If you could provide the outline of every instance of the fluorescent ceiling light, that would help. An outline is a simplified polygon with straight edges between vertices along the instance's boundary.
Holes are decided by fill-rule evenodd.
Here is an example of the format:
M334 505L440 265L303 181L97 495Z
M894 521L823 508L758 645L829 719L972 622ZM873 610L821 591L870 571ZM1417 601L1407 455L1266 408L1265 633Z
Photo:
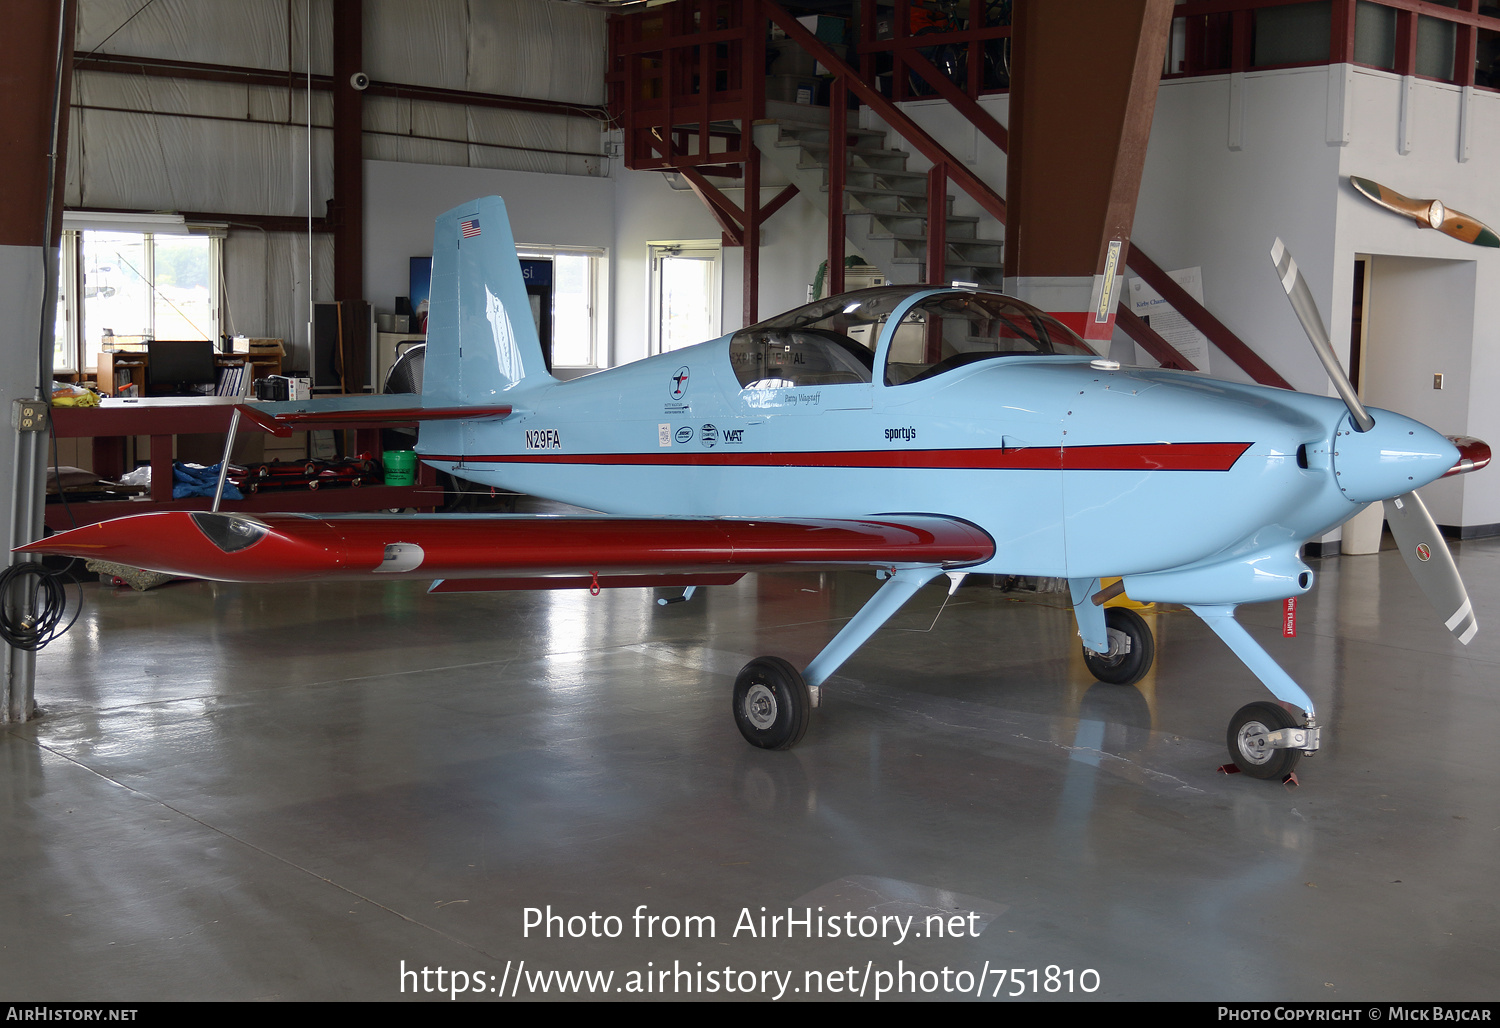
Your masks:
M161 234L188 234L189 229L182 214L85 211L63 211L63 227L69 230L139 231Z

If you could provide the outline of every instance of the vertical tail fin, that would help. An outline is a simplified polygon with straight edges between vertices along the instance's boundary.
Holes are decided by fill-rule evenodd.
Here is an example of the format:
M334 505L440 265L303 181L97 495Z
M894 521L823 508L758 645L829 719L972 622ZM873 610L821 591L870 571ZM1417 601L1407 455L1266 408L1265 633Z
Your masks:
M538 338L504 201L495 195L465 203L436 218L424 377L424 396L435 401L458 404L488 402L525 381L551 381Z

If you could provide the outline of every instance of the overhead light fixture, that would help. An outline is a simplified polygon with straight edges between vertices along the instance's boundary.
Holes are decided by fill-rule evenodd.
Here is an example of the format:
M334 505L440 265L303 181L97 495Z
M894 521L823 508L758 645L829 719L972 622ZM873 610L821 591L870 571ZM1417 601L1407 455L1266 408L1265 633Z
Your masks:
M65 210L63 214L63 228L69 230L139 231L161 234L188 234L189 229L183 215L171 213L145 213L102 211L73 211Z

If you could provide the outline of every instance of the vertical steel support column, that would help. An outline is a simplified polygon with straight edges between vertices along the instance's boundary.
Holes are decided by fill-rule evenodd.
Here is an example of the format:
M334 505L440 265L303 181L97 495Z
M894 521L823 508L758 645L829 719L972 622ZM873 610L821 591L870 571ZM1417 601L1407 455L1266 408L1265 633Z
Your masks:
M926 270L926 281L935 285L946 283L947 170L944 164L935 164L929 171L927 180L928 204Z
M746 144L746 157L744 173L743 226L744 233L743 254L743 326L755 324L758 320L759 260L761 227L760 178L761 155L749 132L743 134Z
M1106 343L1113 332L1115 279L1109 272L1124 265L1173 10L1172 0L1017 0L1013 9L1013 48L1006 199L1009 213L1004 261L1007 290L1058 314L1083 336ZM1089 75L1078 75L1079 54L1088 54Z
M829 165L827 294L832 296L845 292L846 219L844 190L847 174L847 89L842 79L836 77L831 85L829 133Z
M8 314L0 323L0 394L6 402L0 423L8 434L0 445L0 481L10 485L0 510L7 565L19 562L10 549L41 537L45 480L47 432L19 431L11 407L19 400L43 400L50 395L62 201L65 178L75 7L69 0L0 0L10 51L0 69L0 95L7 98L7 116L0 125L0 142L8 159L0 165L0 246L0 308ZM6 646L0 722L24 721L34 715L35 653ZM0 597L13 616L25 618L34 610L31 593Z
M330 213L334 232L334 294L337 301L364 299L363 256L362 93L351 84L351 76L363 71L362 40L362 0L335 0L333 8L333 149L334 195Z
M760 4L756 2L748 7L744 15L748 27L743 45L740 85L741 90L748 94L751 121L764 119L766 111L766 40L768 19ZM750 134L750 125L742 125L742 139L747 144Z

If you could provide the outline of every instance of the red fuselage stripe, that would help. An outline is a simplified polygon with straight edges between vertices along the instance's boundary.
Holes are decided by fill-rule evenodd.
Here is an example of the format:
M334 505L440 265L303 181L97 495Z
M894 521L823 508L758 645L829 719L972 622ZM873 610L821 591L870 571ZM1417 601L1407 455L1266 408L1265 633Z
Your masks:
M784 453L725 450L686 452L599 454L526 453L522 454L464 455L423 454L427 460L490 464L533 464L670 466L958 469L963 470L1228 471L1251 443L1160 443L1088 446L880 451L823 451Z

